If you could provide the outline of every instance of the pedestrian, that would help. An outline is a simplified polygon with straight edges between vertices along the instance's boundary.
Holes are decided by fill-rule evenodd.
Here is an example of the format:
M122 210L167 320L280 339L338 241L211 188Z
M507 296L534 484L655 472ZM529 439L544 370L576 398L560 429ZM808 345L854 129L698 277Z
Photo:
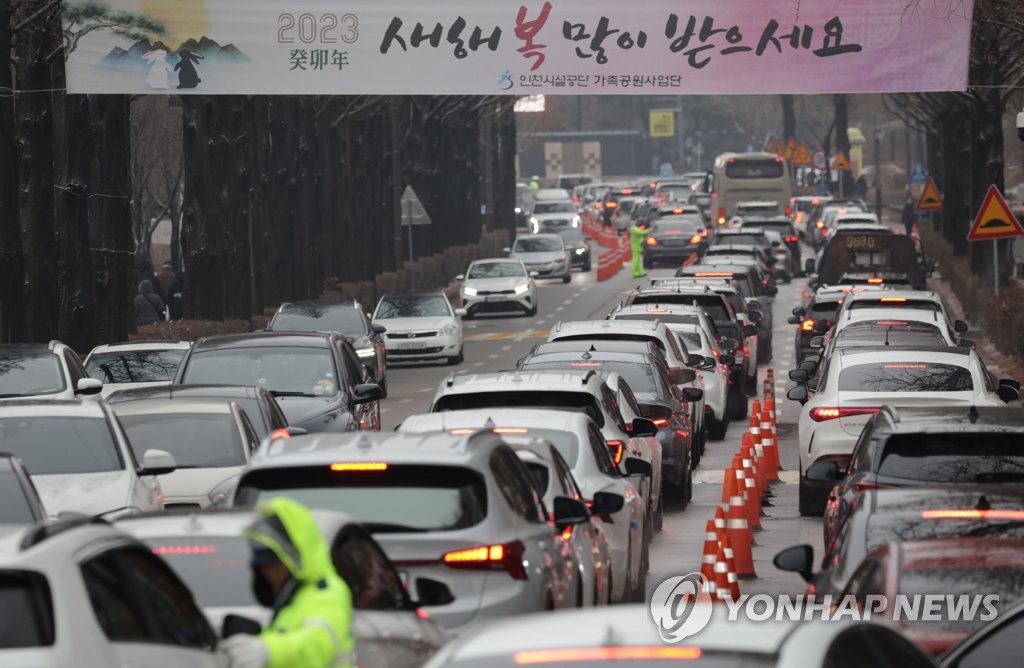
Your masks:
M854 184L854 193L862 199L865 198L869 190L868 184L864 175L860 175Z
M528 186L530 190L536 190L540 189L539 175L532 176Z
M152 281L143 279L139 283L135 300L135 318L136 326L148 325L164 319L165 315L165 305L162 299L154 291Z
M271 668L300 665L304 668L353 667L355 642L351 632L353 604L351 590L334 568L328 546L309 510L298 502L286 497L277 497L258 508L258 518L242 533L250 541L253 594L260 604L272 609L272 620L259 635L238 634L223 640L217 648L228 656L230 668Z
M904 205L901 216L901 221L905 228L905 232L908 236L912 234L916 221L916 208L910 193L908 192L906 196Z
M171 263L168 261L163 263L162 269L156 276L157 281L163 293L162 297L164 300L168 310L168 319L173 320L177 320L181 318L183 314L183 291L181 282L177 275L173 270Z
M648 230L646 222L636 221L629 230L629 235L631 247L632 263L632 278L639 278L646 275L643 264L643 249Z

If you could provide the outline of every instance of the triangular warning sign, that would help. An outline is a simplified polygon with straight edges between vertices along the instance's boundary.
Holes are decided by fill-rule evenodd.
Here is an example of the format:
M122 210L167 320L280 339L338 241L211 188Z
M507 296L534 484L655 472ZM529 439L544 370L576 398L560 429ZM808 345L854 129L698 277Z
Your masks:
M813 157L811 151L806 143L801 142L793 158L793 165L800 167L808 167L813 165Z
M967 241L974 241L1006 238L1024 235L1024 229L1010 210L1005 200L996 187L992 184L967 237Z
M778 137L772 139L770 147L769 152L779 156L783 156L784 150L781 141Z
M832 168L835 171L850 171L851 167L848 159L846 155L842 150L835 157Z
M922 212L939 211L942 209L942 197L933 179L929 176L916 206L917 210Z
M792 160L796 154L797 148L797 143L796 139L791 137L787 141L785 148L782 154L782 157L787 160Z

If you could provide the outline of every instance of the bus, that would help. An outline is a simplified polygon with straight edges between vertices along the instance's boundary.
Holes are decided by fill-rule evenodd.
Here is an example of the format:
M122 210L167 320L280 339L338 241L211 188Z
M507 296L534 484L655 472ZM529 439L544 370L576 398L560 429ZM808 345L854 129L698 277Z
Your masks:
M713 169L711 212L718 225L724 225L732 216L737 203L747 201L776 201L779 205L780 211L785 211L790 207L791 187L791 179L787 162L780 157L770 153L725 153L716 158Z

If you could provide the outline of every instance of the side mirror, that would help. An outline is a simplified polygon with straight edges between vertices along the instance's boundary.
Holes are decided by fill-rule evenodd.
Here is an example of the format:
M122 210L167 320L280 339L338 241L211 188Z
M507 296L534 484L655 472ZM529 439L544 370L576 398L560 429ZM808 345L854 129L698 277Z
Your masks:
M969 329L967 323L961 320L954 320L954 330L958 333L966 333Z
M810 379L810 375L808 371L801 368L789 371L789 376L790 380L800 384L806 383Z
M774 240L771 242L771 246L776 248L781 246L781 242L779 241Z
M705 367L707 363L708 359L702 355L696 354L692 354L688 356L687 365L693 368L698 369Z
M632 424L632 435L638 437L656 436L659 428L649 418L638 417L633 419Z
M455 276L454 280L457 281L461 282L465 280L465 276L464 274L460 274Z
M824 336L818 335L811 338L808 345L811 349L819 350L824 347Z
M787 393L787 399L804 404L807 402L809 394L806 385L801 385L790 389Z
M633 476L641 476L650 477L652 473L652 467L650 463L642 459L631 457L627 457L624 463L626 474Z
M736 364L736 359L734 355L730 354L721 354L718 359L719 363L726 366L730 366Z
M967 348L976 349L977 346L975 341L965 338L961 338L957 340L958 346Z
M756 326L748 324L743 326L742 332L745 337L749 337L756 336L758 332Z
M797 325L801 323L803 319L799 316L794 315L787 318L787 323L790 324Z
M814 273L815 269L815 260L810 258L805 260L804 264L804 268L805 272L809 275Z
M690 383L696 379L696 371L693 369L674 368L670 370L670 376L673 383L679 385Z
M803 544L784 549L775 555L773 562L774 566L782 571L798 573L806 582L810 582L813 576L813 567L814 553L813 548L809 545Z
M791 313L798 318L802 319L806 314L806 310L802 307L795 307Z
M808 381L805 387L808 389L808 392L816 392L818 388L819 379L813 378Z
M1005 378L1003 379L999 379L998 384L1000 386L1009 386L1020 391L1021 389L1021 383L1013 379Z
M382 334L386 333L387 329L385 326L378 324L373 324L372 326L374 333L378 334Z
M97 379L91 378L82 378L77 381L75 389L75 394L80 395L94 395L100 393L103 387L103 383Z
M686 388L683 390L683 394L687 401L691 402L700 401L704 396L704 390L699 388Z
M797 368L807 372L809 376L814 373L817 368L819 362L813 359L805 358L800 364ZM820 356L812 356L815 357L820 359Z
M815 321L812 328L812 332L815 334L824 334L828 331L829 327L828 321L824 319L820 319Z
M748 316L751 322L758 324L762 323L764 319L763 313L758 310L748 310Z
M438 606L450 604L456 600L447 584L431 578L423 577L418 577L415 582L416 602L418 606Z
M383 390L377 383L363 383L355 386L352 401L353 404L360 404L372 402L383 398Z
M152 476L166 475L175 471L177 467L174 457L169 453L163 450L155 449L150 449L143 452L142 465L138 472L139 475Z
M562 496L556 496L553 501L553 508L554 522L557 529L561 531L568 527L584 523L589 521L590 512L584 503L574 498Z
M467 309L463 308L456 308L454 312L456 317L463 317L467 315L468 313Z
M737 339L729 337L721 339L720 344L723 349L731 351L736 349L739 345Z
M840 468L838 463L834 460L823 460L815 463L808 467L804 475L809 481L826 483L829 482L834 483L843 479L846 475L846 471Z
M233 636L242 634L249 635L259 635L262 630L261 625L256 621L250 618L232 613L226 615L223 620L221 630L221 639L225 639Z
M996 393L999 398L1006 403L1019 400L1021 396L1020 390L1009 385L1000 385L997 390Z
M309 433L307 429L301 427L293 426L287 426L286 429L287 433L291 436L305 435Z
M593 515L611 515L621 511L624 506L624 497L620 494L608 492L596 492L593 499L591 511Z

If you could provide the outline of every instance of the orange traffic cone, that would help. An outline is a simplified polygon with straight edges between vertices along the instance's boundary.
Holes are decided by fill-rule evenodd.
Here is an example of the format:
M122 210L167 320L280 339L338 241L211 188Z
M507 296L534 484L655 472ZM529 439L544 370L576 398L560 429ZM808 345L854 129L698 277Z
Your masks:
M754 442L760 442L761 438L760 421L759 413L751 410L748 423L748 431L753 437Z
M716 595L717 600L731 599L731 592L728 580L728 568L724 551L720 543L717 545L716 559L714 568Z
M749 467L753 475L753 479L755 484L754 488L760 501L765 496L767 489L767 483L764 474L758 461L754 447L750 442L744 442L741 449L741 453L745 467Z
M738 489L736 483L736 477L734 467L730 467L725 470L725 474L723 482L723 489L721 502L724 504L728 504L731 497L738 494Z
M735 474L738 495L743 501L751 528L760 528L760 523L759 519L760 513L760 508L755 506L756 498L756 489L753 488L753 480L747 480L746 476L746 472L742 462L742 455L738 454L734 456L733 467Z
M763 515L762 505L756 482L756 475L750 466L743 466L744 480L748 494L747 500L749 512L753 518L751 525L755 530L759 531L763 528L759 518Z
M710 592L714 598L716 592L715 585L715 574L716 558L719 541L719 534L716 528L714 520L708 520L706 526L706 532L700 573L708 579Z
M732 548L737 575L742 576L756 576L754 569L752 556L753 536L742 501L737 496L735 501L730 503L726 517L726 529L725 533L728 537Z
M715 528L718 535L720 538L726 532L726 515L722 505L716 506L714 521ZM725 503L725 507L729 506Z
M765 402L765 411L768 413L772 431L772 438L769 450L766 454L769 456L769 472L771 480L780 480L777 471L782 470L780 456L778 448L778 430L774 400L770 399Z
M760 415L762 412L762 405L760 400L756 396L753 400L750 410L751 416L755 415Z
M728 580L731 595L733 600L737 600L740 594L738 581L739 579L734 560L734 552L731 546L731 542L727 534L722 536L720 542L726 557Z

